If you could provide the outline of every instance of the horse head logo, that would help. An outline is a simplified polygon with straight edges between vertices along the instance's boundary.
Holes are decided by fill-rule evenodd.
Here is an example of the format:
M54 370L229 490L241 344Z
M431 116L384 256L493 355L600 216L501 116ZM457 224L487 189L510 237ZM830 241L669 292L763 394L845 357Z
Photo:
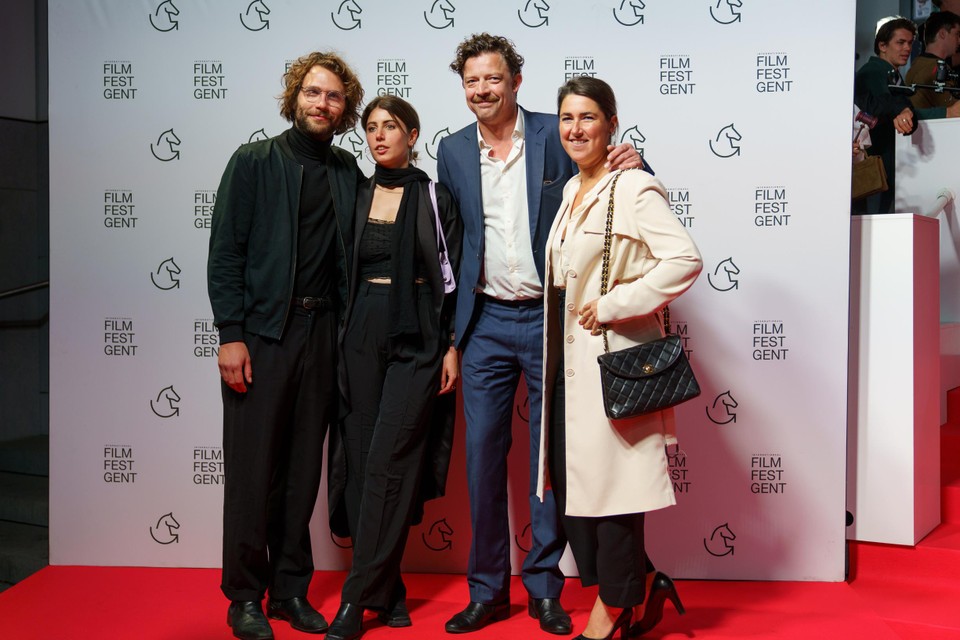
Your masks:
M265 17L270 14L270 10L263 0L254 0L248 6L245 13L240 14L240 21L245 28L251 31L258 31L269 28L269 20Z
M180 287L179 279L174 276L181 275L181 270L172 257L161 262L155 271L151 273L151 280L156 287L162 290L169 290Z
M173 4L172 0L164 0L149 17L150 22L154 29L161 32L167 32L178 29L178 21L175 19L180 13L177 7Z
M619 5L613 9L613 14L616 21L620 24L626 26L634 26L644 22L644 17L642 12L645 8L645 3L641 0L622 0Z
M261 128L250 135L247 142L250 143L269 139L263 128Z
M181 397L177 394L172 385L164 388L160 391L156 399L150 401L150 407L154 414L162 418L168 418L178 416L180 412L179 406L176 404L181 401Z
M641 133L636 125L635 125L623 133L620 139L621 143L626 142L630 143L638 153L642 157L644 149L643 146L646 140L645 136Z
M706 413L708 418L714 423L720 425L731 423L735 423L737 419L736 409L739 405L728 390L716 397L711 405L706 407Z
M428 154L432 159L436 160L438 155L439 142L445 137L451 134L449 127L445 127L445 128L437 132L429 143L425 144L425 148Z
M730 24L741 21L741 15L740 10L742 7L742 0L712 0L710 11L711 17L717 22L721 24Z
M733 156L740 155L741 150L738 143L743 139L732 123L719 130L714 140L710 140L710 150L717 156L723 158L728 158Z
M354 128L342 135L338 142L338 146L352 153L358 160L363 157L365 142L363 138Z
M361 28L361 21L360 16L362 9L356 0L344 0L338 7L337 11L331 14L331 18L336 27L342 30L351 30Z
M704 538L704 547L712 556L721 557L734 554L734 547L732 542L737 538L726 522L714 529L709 539Z
M160 544L165 545L178 542L179 538L178 532L180 525L171 512L160 517L155 527L150 527L150 534L154 541Z
M529 553L532 547L533 540L532 539L532 534L531 525L529 522L520 532L514 536L514 540L517 547L525 553Z
M713 273L708 275L708 281L711 286L718 291L727 291L738 288L739 284L738 280L734 276L740 275L740 270L732 260L732 256L719 263Z
M171 128L160 134L156 143L151 143L151 152L155 158L161 161L166 162L178 159L180 156L179 146L181 141Z
M429 12L424 11L424 18L428 25L436 29L443 29L455 26L453 14L456 9L450 0L435 0L431 5Z
M536 28L548 25L549 21L547 14L550 8L549 4L544 0L527 0L522 10L518 10L518 16L521 23L530 28Z
M432 524L427 532L421 534L421 538L425 546L434 551L442 551L451 549L453 545L451 537L453 536L454 531L445 518L436 521Z

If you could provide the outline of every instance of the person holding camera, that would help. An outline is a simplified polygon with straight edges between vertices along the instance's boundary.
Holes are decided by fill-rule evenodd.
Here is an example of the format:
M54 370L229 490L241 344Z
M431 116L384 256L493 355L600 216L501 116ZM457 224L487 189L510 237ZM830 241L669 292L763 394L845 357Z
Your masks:
M954 93L943 88L957 88L958 73L950 66L949 60L960 49L960 16L946 10L932 14L923 26L924 52L915 58L906 76L905 80L908 85L928 85L922 88L918 87L910 100L915 109L935 109L941 112L928 114L928 118L955 117L960 114L960 103ZM929 88L936 85L939 89Z
M889 187L888 190L867 199L865 213L888 213L893 211L895 188L895 133L910 135L915 131L919 120L960 115L960 107L940 108L915 108L905 93L891 93L890 86L904 85L899 69L908 62L917 28L913 22L903 17L895 17L884 23L877 31L874 46L875 55L856 71L854 87L854 103L862 110L877 118L879 122L871 132L873 145L868 154L881 156Z

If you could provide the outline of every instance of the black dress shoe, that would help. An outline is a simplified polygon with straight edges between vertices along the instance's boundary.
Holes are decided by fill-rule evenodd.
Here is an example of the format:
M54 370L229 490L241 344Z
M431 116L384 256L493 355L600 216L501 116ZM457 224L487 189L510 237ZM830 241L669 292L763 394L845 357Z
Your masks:
M242 640L273 640L274 636L272 629L262 610L260 602L248 601L233 601L229 606L227 616L227 624L232 628L234 636Z
M399 600L393 607L386 611L382 611L377 614L378 620L386 626L396 628L412 626L412 621L406 606L405 600Z
M643 616L639 621L631 626L629 630L629 637L638 637L652 630L662 619L665 602L668 598L672 601L679 614L682 615L686 612L680 600L675 586L672 580L665 574L657 572L655 576L647 598Z
M307 633L323 633L327 631L328 625L324 617L310 605L306 598L300 597L296 597L284 600L268 599L267 614L270 618L288 621L293 628L299 631Z
M509 615L509 601L496 604L485 604L472 601L465 609L451 618L444 626L447 633L466 633L478 630L486 626L492 622L505 620Z
M332 623L331 623L327 632L327 640L353 640L360 637L363 633L362 627L364 608L358 605L347 603L342 603Z
M571 618L565 611L557 598L549 598L535 599L531 597L528 601L528 613L530 617L537 618L541 629L546 632L561 635L566 635L572 632Z

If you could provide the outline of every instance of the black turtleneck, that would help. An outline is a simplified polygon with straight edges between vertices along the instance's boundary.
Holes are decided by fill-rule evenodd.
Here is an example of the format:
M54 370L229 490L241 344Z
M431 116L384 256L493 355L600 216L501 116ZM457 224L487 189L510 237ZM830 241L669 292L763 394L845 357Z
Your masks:
M294 125L288 138L292 150L296 158L303 166L303 175L300 198L297 257L294 290L294 297L313 297L332 296L336 293L337 281L335 240L337 233L332 196L327 175L327 164L332 139L321 142L305 134Z

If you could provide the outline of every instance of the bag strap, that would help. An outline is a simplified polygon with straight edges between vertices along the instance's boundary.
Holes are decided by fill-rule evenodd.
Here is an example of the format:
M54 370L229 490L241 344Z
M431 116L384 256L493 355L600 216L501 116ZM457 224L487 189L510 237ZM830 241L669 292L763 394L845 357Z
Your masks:
M614 200L615 188L622 171L618 171L614 177L611 185L608 203L602 257L600 292L601 297L607 294L608 290L610 266L610 253L612 241L612 227L614 211ZM607 326L605 323L600 326L602 333L604 353L609 353L609 349L607 333Z
M612 241L612 227L614 211L614 196L616 184L622 172L622 170L615 175L611 184L610 193L608 203L602 257L601 282L601 297L607 294L608 290L610 266L610 253ZM665 306L662 311L663 322L665 334L670 334L669 314L669 307ZM603 339L604 353L609 353L607 330L607 324L600 324Z
M429 191L433 208L435 215L438 249L441 254L447 254L447 249L443 232L439 216L439 211L436 193L436 184L432 179L429 183Z

